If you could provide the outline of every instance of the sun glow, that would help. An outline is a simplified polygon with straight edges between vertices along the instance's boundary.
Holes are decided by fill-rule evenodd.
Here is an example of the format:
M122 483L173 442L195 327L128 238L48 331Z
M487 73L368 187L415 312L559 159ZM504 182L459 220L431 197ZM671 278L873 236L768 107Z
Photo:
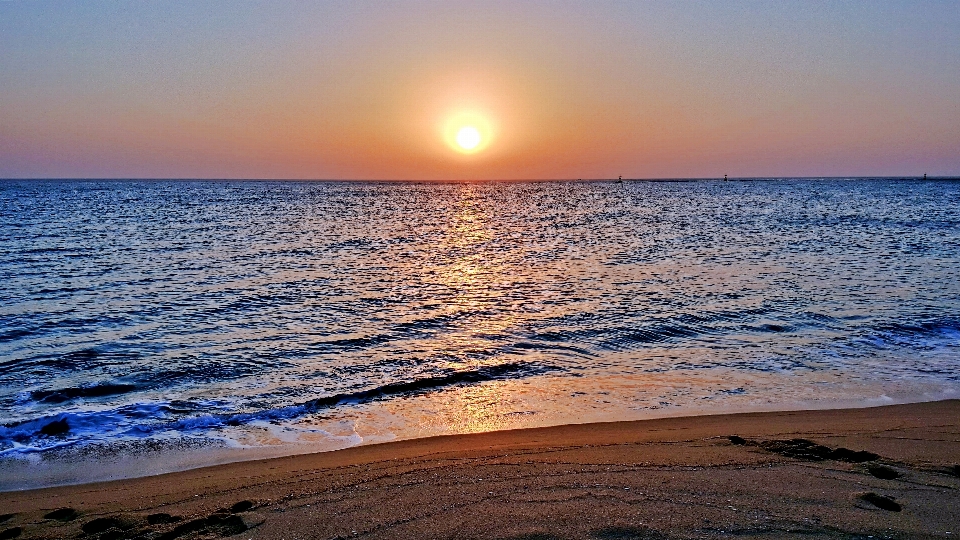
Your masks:
M475 154L484 150L491 144L496 135L495 125L487 115L474 111L459 111L448 116L443 123L441 129L443 139L450 148L462 154Z

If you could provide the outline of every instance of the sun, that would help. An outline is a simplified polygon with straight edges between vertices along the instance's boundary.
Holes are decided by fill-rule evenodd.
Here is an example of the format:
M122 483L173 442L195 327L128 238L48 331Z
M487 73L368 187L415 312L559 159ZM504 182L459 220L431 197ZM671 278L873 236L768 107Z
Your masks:
M474 126L464 126L457 131L456 140L458 145L463 149L468 151L476 148L481 143L481 136L479 131Z
M467 109L461 109L450 113L439 123L438 128L442 138L449 148L460 154L469 155L479 154L488 148L497 136L497 126L489 114L475 110Z

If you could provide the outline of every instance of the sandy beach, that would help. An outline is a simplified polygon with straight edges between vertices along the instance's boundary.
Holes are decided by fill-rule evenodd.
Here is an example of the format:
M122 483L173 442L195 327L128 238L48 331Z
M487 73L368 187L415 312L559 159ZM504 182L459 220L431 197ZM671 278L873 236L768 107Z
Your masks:
M566 426L411 440L325 453L231 464L137 479L0 494L0 538L260 538L269 539L408 538L614 539L643 538L801 537L808 538L954 538L960 533L960 400L859 409L740 414Z

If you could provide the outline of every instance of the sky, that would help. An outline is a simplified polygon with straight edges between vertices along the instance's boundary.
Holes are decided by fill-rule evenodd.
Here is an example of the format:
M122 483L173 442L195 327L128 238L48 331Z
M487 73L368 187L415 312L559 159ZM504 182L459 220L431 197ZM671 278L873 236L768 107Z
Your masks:
M177 0L108 1L0 0L0 178L212 178L440 180L463 179L679 178L690 177L960 175L960 1L625 1L318 1ZM460 146L457 136L464 127L474 129L471 149Z

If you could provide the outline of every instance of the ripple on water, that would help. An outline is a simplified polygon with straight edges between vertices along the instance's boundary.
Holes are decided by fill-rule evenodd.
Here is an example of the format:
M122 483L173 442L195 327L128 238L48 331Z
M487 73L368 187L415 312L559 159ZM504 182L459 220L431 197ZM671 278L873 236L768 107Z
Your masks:
M356 183L316 182L0 182L0 453L24 456L82 444L192 437L224 437L234 444L285 444L294 439L351 441L617 418L679 410L701 412L815 401L926 399L952 392L960 380L960 183L875 179L737 182L624 182Z

